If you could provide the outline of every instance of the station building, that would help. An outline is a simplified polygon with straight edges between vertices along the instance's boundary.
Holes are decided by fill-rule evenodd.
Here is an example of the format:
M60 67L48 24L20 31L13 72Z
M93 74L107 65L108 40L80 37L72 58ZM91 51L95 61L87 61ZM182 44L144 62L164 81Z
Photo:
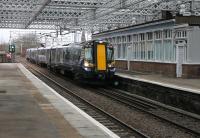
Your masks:
M199 26L186 24L177 24L175 19L168 20L162 20L144 23L124 28L93 34L93 39L102 39L106 40L111 43L115 48L115 59L117 69L139 72L148 72L170 76L174 77L193 78L200 77L200 30Z

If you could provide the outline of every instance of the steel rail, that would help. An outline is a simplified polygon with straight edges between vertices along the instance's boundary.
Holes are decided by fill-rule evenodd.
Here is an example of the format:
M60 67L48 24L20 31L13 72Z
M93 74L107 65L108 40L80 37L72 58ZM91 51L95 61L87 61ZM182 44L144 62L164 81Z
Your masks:
M134 133L140 137L145 138L151 138L145 134L141 132L137 129L123 122L112 115L96 106L90 102L84 99L83 98L76 94L72 91L64 86L63 86L58 82L49 77L43 73L36 69L30 65L27 64L27 63L23 63L27 65L29 70L32 70L33 75L34 73L33 74L34 70L36 72L42 76L46 79L48 80L62 89L66 92L82 102L83 102L95 110L107 117L115 122L128 130L129 134L131 130L132 133Z

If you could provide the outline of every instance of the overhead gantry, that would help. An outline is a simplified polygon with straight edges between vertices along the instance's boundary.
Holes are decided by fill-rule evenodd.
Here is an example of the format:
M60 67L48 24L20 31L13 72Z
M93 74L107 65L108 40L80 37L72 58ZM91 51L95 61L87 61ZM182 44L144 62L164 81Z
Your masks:
M199 15L200 7L199 0L139 0L14 0L0 0L0 28L6 28L29 29L53 29L51 30L59 29L76 31L77 30L103 31L128 26L135 24L158 19L162 18L162 11L169 11L173 14L179 13L181 9L185 12L191 12L192 14Z

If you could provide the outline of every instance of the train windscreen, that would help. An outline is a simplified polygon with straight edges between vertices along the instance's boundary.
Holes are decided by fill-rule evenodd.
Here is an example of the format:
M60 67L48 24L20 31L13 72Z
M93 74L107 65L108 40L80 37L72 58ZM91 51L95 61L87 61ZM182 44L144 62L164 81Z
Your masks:
M108 47L107 50L107 59L110 63L111 62L114 60L114 52L113 48Z
M92 48L85 48L85 60L86 60L91 63L92 63L93 59L93 52Z

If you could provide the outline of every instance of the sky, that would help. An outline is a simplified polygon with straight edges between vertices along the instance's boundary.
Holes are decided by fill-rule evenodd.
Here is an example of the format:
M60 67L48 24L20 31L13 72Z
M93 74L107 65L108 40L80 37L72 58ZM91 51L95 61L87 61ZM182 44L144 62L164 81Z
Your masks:
M8 29L0 29L0 43L9 42L10 32L12 30Z
M0 29L0 43L2 43L6 42L6 43L10 41L10 37L12 39L18 38L16 37L21 36L28 33L33 33L33 34L37 32L38 33L48 33L53 31L51 30L35 30L31 29L33 30L18 29Z
M9 43L10 41L10 37L11 39L12 40L18 38L20 36L22 36L26 34L31 33L35 34L36 33L41 36L40 32L41 33L47 33L49 34L50 32L54 32L56 31L48 30L33 30L17 29L0 29L0 44L3 43ZM47 43L47 45L51 46L66 43L64 44L69 43L75 42L74 41L74 34L67 34L67 35L60 37L59 37L53 41L52 38L53 37L50 37L46 39L48 41L45 41L45 38L43 37L40 38L42 43ZM86 33L86 40L90 40L91 38L91 34ZM78 35L77 41L81 41L81 32L79 32ZM55 44L51 43L53 42L57 42ZM54 35L56 34L54 33L53 33Z

